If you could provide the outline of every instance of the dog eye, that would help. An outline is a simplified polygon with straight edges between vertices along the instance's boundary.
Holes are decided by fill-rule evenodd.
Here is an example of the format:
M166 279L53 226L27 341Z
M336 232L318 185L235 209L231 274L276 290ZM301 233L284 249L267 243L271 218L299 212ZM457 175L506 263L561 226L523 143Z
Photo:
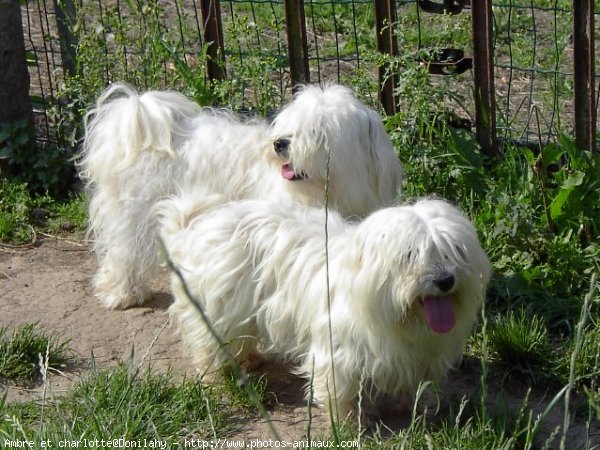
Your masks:
M274 141L274 144L273 144L275 152L278 154L286 152L288 149L290 144L290 140L288 139L281 138Z
M466 261L466 255L465 251L462 247L458 246L455 246L456 251L459 256L461 260Z

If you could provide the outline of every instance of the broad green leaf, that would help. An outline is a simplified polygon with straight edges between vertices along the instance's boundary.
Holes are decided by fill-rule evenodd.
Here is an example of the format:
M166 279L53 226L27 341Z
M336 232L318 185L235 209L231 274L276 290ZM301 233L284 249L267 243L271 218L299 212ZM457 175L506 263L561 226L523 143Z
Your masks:
M571 173L563 183L562 187L561 185L561 190L564 189L569 189L571 190L578 186L579 186L583 183L585 175L584 173L579 171L574 171L576 172Z
M549 165L557 163L563 155L564 151L558 146L554 144L548 144L542 151L542 160L545 167L549 166Z
M555 197L551 203L550 208L550 212L552 219L555 219L561 215L562 215L562 209L564 205L572 191L572 189L561 189Z
M579 186L583 183L585 174L581 172L576 171L569 175L562 185L558 193L553 200L550 206L550 213L552 218L554 219L560 216L563 212L563 207L565 203L575 188Z

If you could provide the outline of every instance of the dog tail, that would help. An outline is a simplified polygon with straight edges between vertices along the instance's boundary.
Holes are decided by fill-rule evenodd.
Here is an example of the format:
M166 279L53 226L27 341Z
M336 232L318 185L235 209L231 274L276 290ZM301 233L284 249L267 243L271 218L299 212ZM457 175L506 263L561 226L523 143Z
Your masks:
M82 151L79 158L79 163L83 168L83 177L95 179L94 172L112 171L126 168L136 160L142 152L151 151L162 153L166 155L175 156L174 139L185 132L184 124L187 120L196 117L201 111L201 107L181 94L171 91L150 91L141 95L130 85L123 83L115 83L100 96L95 107L85 115L85 138Z
M225 198L221 195L212 193L202 188L197 188L191 191L181 192L179 194L157 203L155 207L156 211L156 215L159 219L159 232L167 247L170 237L182 230L186 229L192 222L196 218L200 215L207 212L217 206L225 203Z

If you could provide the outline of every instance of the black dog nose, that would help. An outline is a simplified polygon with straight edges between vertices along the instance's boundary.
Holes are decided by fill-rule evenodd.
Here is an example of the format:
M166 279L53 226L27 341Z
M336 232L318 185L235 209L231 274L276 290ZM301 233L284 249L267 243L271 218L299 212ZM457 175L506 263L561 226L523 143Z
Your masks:
M283 139L279 139L275 140L273 144L274 150L278 155L286 155L289 149L290 141L290 140L282 138Z
M451 274L446 273L439 276L441 277L434 279L434 283L439 290L440 288L440 291L445 292L449 291L454 286L455 282L455 277Z

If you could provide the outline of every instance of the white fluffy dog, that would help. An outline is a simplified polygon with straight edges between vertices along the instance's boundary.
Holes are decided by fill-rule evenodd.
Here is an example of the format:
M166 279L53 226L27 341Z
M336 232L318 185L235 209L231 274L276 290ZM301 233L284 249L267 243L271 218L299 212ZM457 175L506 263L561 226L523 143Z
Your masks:
M292 363L296 373L310 381L317 404L328 404L329 395L341 416L356 409L359 392L364 402L361 406L371 416L386 398L405 408L420 381L440 379L461 356L464 343L471 331L484 298L491 271L490 263L480 245L474 227L458 209L441 200L425 199L410 205L383 208L358 223L349 222L334 212L328 215L328 271L326 261L325 211L321 208L306 208L278 203L251 200L212 207L220 201L204 198L204 205L193 195L185 195L161 203L162 235L171 259L180 270L189 288L232 353L241 361L258 351L278 356ZM179 323L184 343L200 370L212 373L228 361L197 311L185 294L182 283L174 275L173 290L175 301L169 310Z
M378 114L355 99L350 90L340 86L306 87L279 113L271 124L261 120L243 121L230 112L200 107L182 95L174 92L151 91L140 95L128 85L115 84L106 91L86 117L86 133L83 151L80 156L81 177L88 182L90 226L100 264L94 282L97 295L108 308L122 308L142 303L148 292L147 281L158 260L155 244L156 220L152 206L180 188L185 191L201 185L210 193L219 193L224 201L249 198L271 198L286 203L293 201L307 205L324 205L327 185L329 206L345 216L363 216L380 206L393 201L402 178L402 168Z

